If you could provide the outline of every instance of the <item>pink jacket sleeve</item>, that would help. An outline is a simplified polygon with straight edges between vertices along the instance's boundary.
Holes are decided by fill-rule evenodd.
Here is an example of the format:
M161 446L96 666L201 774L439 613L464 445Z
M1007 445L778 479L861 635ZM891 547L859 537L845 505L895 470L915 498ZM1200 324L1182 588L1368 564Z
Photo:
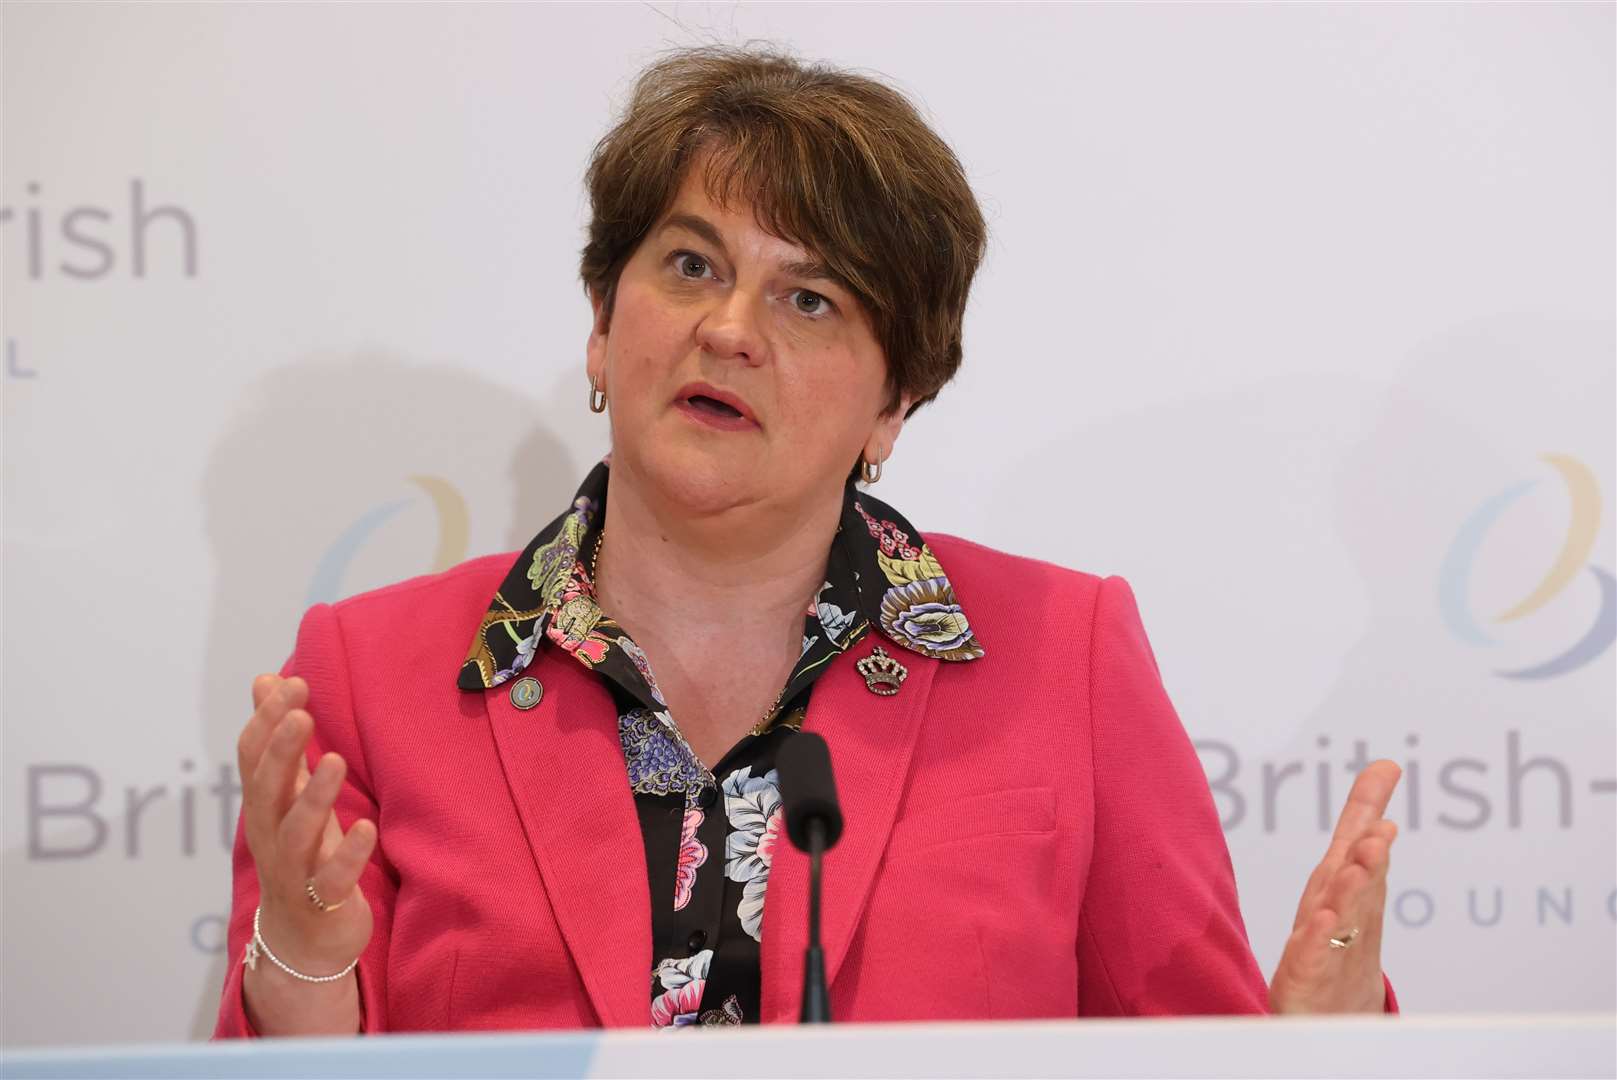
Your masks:
M1116 577L1101 582L1095 603L1090 672L1095 837L1079 925L1080 1015L1169 1015L1267 1012L1267 987L1250 948L1239 909L1233 870L1212 797L1196 753L1166 694L1128 583Z
M315 722L308 752L311 769L325 751L341 753L349 769L334 810L344 830L359 818L369 818L378 825L379 842L359 883L376 916L372 937L357 967L363 1033L386 1031L386 974L388 941L397 880L385 857L385 824L381 821L352 707L346 654L336 611L324 603L308 610L300 624L294 652L280 672L282 676L302 676L309 685L309 710ZM257 1037L243 1006L241 957L252 932L253 915L259 901L256 869L239 819L233 853L233 901L228 936L229 961L214 1038Z
M1254 959L1240 913L1233 869L1212 797L1197 755L1168 698L1128 583L1116 577L1101 582L1095 604L1090 673L1095 838L1079 926L1079 1014L1090 1016L1268 1013L1268 986ZM1398 1011L1391 985L1384 979L1387 1013Z

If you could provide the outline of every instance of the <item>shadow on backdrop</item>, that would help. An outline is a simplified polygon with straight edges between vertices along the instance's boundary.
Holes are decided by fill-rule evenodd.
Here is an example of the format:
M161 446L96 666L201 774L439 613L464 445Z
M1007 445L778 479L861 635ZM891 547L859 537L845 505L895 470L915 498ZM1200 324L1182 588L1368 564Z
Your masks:
M588 414L581 371L551 377L538 399L457 368L422 366L375 354L306 360L271 372L252 388L211 455L204 481L205 522L218 573L203 647L206 661L200 704L204 746L211 761L235 763L235 740L250 711L250 684L255 673L277 670L291 650L300 616L311 602L334 599L425 573L476 556L519 548L566 506L584 472L607 444L605 419ZM194 1037L206 1038L213 1028L227 957L220 953L212 964L191 1024ZM218 911L228 911L228 872L218 883ZM453 678L460 658L447 657L444 678Z
M1556 934L1534 919L1534 887L1611 874L1610 811L1590 785L1611 770L1612 648L1577 669L1535 680L1501 678L1496 672L1540 664L1599 631L1603 615L1596 566L1612 570L1613 325L1516 312L1454 325L1410 346L1393 374L1374 378L1328 373L1285 375L1090 423L1042 445L1015 470L1072 486L1074 498L1031 509L1030 533L1060 537L1061 548L1038 553L1079 569L1129 575L1181 716L1192 737L1229 748L1203 757L1210 776L1239 766L1218 800L1241 876L1243 914L1265 970L1277 959L1305 878L1322 851L1348 787L1356 745L1406 764L1405 779L1388 812L1403 828L1393 862L1392 889L1426 888L1441 910L1429 925L1402 927L1388 914L1389 970L1413 1007L1431 1011L1612 1007L1613 973L1604 912L1607 884L1578 892L1579 932ZM1485 551L1468 594L1478 619L1497 632L1497 646L1479 649L1455 637L1440 605L1440 581L1463 524L1498 493L1533 484ZM1592 553L1552 603L1515 622L1493 620L1543 578L1569 528L1568 489L1544 455L1580 460L1597 479L1604 511ZM1494 933L1468 915L1467 889L1475 885L1485 917L1501 885L1507 918ZM1512 764L1534 761L1513 822ZM1482 790L1489 805L1451 795L1448 783ZM1522 971L1565 972L1560 979L1519 979ZM1470 771L1444 776L1443 767L1464 758Z

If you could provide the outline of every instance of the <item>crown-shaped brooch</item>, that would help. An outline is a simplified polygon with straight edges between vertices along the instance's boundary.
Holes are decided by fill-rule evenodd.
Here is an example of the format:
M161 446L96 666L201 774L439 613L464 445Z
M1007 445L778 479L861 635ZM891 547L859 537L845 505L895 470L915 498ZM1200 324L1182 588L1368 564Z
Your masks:
M907 669L878 645L869 656L856 663L856 668L866 681L867 689L876 694L883 696L891 696L896 694L908 675Z

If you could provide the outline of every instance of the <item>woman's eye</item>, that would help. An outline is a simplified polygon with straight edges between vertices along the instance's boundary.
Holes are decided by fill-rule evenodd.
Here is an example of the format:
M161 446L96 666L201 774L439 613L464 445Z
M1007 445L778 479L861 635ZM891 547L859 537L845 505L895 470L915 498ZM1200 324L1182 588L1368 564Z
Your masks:
M796 296L796 308L804 314L819 316L828 313L832 306L830 300L819 294L803 289L795 290Z
M704 276L704 271L708 270L708 265L703 257L687 252L677 252L674 257L676 267L682 276L696 279Z

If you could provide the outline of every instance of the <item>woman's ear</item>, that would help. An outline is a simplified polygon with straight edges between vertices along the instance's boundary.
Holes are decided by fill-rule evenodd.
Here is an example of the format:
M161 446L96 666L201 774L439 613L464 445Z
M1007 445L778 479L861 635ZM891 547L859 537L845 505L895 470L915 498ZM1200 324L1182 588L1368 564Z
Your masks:
M592 325L586 346L586 371L593 384L604 384L610 316L606 312L605 294L592 289L590 295L592 310Z
M882 463L890 458L906 420L907 414L914 401L913 394L903 394L896 409L892 413L879 418L864 449L864 460L874 463Z

